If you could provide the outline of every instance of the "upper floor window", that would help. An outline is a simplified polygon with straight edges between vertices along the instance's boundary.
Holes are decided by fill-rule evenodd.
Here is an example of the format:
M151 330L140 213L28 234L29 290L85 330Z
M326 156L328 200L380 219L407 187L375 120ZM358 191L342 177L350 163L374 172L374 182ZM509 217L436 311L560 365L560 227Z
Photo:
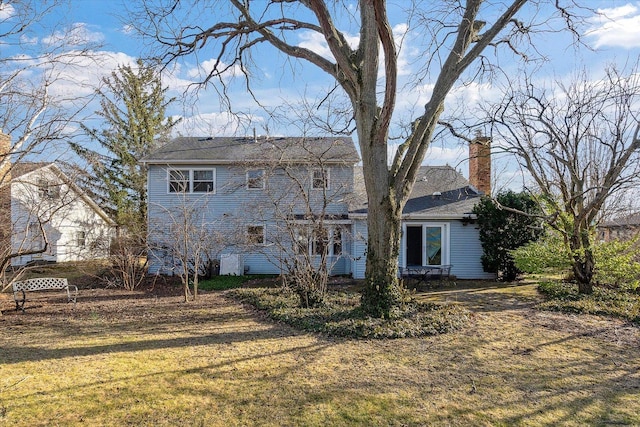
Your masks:
M181 193L190 192L190 179L189 181L190 171L188 170L169 170L169 192L174 193Z
M247 189L265 189L264 169L258 169L256 170L251 170L247 171L246 180Z
M60 186L45 179L38 179L37 184L39 197L42 199L58 199L60 196Z
M215 169L176 169L168 171L168 176L169 187L168 189L170 193L215 193Z
M192 170L193 178L193 192L205 193L214 192L214 170Z
M321 169L312 169L312 189L330 189L329 180L329 170Z

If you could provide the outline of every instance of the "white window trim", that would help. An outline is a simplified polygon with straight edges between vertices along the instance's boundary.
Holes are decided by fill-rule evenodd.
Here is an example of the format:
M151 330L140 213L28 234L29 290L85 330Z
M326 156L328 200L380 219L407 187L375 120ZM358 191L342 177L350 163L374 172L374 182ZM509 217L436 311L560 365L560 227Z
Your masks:
M330 190L331 188L331 173L330 168L312 168L310 173L311 177L311 186L312 190L324 190L322 189ZM314 176L315 172L319 172L323 173L325 178L326 184L324 187L318 187L314 186L315 180Z
M167 194L191 194L202 195L207 194L211 195L216 194L217 190L217 177L216 168L210 168L188 167L180 168L182 167L177 167L173 168L168 168L166 176L167 185L166 190ZM193 191L194 189L194 171L212 171L212 191L208 192ZM189 191L183 192L171 192L171 172L181 171L188 172L188 178Z
M75 236L76 246L81 248L85 248L87 245L86 246L87 235L86 231L82 230L78 230L75 232Z
M401 247L402 261L401 267L406 268L407 259L406 244L407 226L414 227L422 226L422 232L423 238L421 243L422 247L422 266L426 265L426 243L424 238L425 234L425 227L440 227L441 229L442 240L441 257L441 265L450 265L450 223L446 222L430 222L426 221L424 222L403 222L402 229Z
M345 255L345 232L346 230L345 225L349 222L332 222L330 223L325 223L323 228L327 230L327 242L328 248L327 257L339 257ZM315 253L316 245L315 235L313 233L313 228L308 229L312 236L308 236L307 255L314 257L321 257L321 255ZM341 247L342 251L339 255L334 253L334 247L336 242L334 241L335 231L336 228L340 228L342 232L341 235ZM312 225L307 222L300 221L295 223L304 226ZM294 246L299 243L294 242Z
M251 245L256 246L265 246L266 244L266 228L265 224L248 224L246 229L247 233L247 239ZM261 227L262 229L262 243L255 243L250 241L251 234L249 232L249 228L252 227Z
M263 169L251 169L246 172L246 189L249 191L260 191L265 189L266 187L266 180L265 175L266 177L265 170ZM261 172L262 176L261 179L262 183L262 187L250 187L249 183L250 181L249 173L252 172L257 172L257 171Z

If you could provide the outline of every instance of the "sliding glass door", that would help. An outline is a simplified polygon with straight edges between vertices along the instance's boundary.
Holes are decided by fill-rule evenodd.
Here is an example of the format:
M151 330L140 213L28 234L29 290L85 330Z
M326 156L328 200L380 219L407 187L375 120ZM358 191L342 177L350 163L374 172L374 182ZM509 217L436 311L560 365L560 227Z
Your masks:
M404 262L405 266L434 266L445 265L449 263L449 250L448 246L449 236L449 228L447 223L411 223L404 226L403 240Z

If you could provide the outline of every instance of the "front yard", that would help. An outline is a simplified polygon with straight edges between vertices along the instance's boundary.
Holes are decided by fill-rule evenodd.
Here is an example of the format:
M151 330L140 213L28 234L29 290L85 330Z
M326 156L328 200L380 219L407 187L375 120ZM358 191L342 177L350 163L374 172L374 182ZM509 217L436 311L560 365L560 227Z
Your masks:
M55 300L53 304L36 304L24 315L11 311L12 297L0 295L0 406L0 424L13 425L233 425L314 426L337 425L492 425L640 425L640 329L620 320L538 311L531 307L540 298L534 285L509 286L486 283L472 287L459 286L417 294L424 301L451 301L472 311L470 323L460 330L441 335L390 340L349 340L304 333L266 319L264 315L227 297L227 291L204 292L197 303L183 304L180 296L169 295L160 288L145 293L108 289L83 289L76 307Z

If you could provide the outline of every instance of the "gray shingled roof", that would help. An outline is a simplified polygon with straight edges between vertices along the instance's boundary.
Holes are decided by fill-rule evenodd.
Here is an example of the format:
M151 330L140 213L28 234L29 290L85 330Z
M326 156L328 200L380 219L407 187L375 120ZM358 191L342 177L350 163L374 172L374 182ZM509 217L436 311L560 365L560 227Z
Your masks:
M625 227L636 226L640 225L640 213L634 213L629 215L622 217L615 218L609 221L600 224L599 226L602 227L614 228L617 227Z
M334 138L326 137L260 137L255 139L251 137L178 137L149 155L141 161L148 164L183 163L216 163L220 164L246 162L255 162L259 163L272 162L314 163L319 161L331 163L341 163L352 164L357 163L360 159L351 138L345 137Z
M42 162L22 162L18 163L12 164L11 171L11 175L12 179L14 179L49 165L52 163Z
M441 216L461 216L471 213L473 207L479 200L480 195L459 172L450 166L421 166L413 189L403 211L403 215L436 217ZM367 212L367 202L361 166L356 168L354 174L354 189L355 193L350 212L363 214Z

